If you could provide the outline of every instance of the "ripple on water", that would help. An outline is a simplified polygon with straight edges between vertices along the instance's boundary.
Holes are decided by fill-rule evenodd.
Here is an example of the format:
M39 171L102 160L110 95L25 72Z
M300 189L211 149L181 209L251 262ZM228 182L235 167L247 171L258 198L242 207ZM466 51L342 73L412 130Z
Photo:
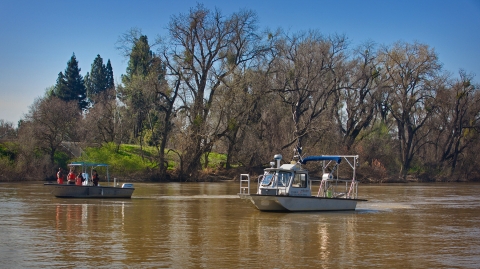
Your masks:
M363 203L359 203L357 206L357 210L376 211L392 211L398 209L411 209L415 208L412 204L406 203L399 203L389 202L385 203L381 202L365 202Z

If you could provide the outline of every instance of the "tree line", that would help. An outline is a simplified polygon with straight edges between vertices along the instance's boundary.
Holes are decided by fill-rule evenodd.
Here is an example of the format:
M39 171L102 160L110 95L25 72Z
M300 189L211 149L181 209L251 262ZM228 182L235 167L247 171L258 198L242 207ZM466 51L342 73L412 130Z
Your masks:
M120 36L117 46L129 61L120 82L114 83L110 60L105 66L99 54L94 61L90 72L82 77L74 54L68 63L65 72L60 72L56 84L32 104L29 112L16 129L2 121L0 133L8 133L16 138L15 146L1 146L1 166L10 176L28 167L47 176L59 162L58 151L65 151L65 142L76 142L95 147L110 143L117 145L126 144L155 147L157 153L151 158L157 165L154 174L161 179L170 176L177 179L194 179L202 169L208 166L209 154L213 152L224 153L227 157L222 170L240 166L249 170L266 165L274 154L280 153L287 158L299 152L308 155L359 154L362 160L360 170L363 178L375 181L395 180L406 181L410 176L429 181L478 180L480 166L475 153L480 150L479 137L480 96L472 74L461 69L456 77L444 71L435 50L426 44L401 42L385 45L366 42L353 48L345 35L325 35L315 30L290 33L279 30L259 30L256 12L241 10L230 15L223 14L218 10L210 10L199 4L187 13L172 16L167 28L167 34L152 42L138 29L133 29ZM172 160L177 164L173 172L166 169Z

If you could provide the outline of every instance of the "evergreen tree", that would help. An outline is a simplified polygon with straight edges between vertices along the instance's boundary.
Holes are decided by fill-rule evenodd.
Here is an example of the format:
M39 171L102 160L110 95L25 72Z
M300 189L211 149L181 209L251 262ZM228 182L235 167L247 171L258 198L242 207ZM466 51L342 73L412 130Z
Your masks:
M114 79L112 66L110 60L110 58L107 62L106 69L106 89L112 89L115 87L114 83Z
M64 72L59 72L55 87L54 88L54 93L53 95L63 99L65 98L65 93L68 93L69 91L68 87L67 86L65 77L63 73Z
M146 79L150 71L152 62L153 54L148 43L148 37L142 34L139 38L135 37L133 39L134 41L132 49L130 53L130 57L125 75L122 76L123 87L120 87L118 91L118 95L121 101L126 104L135 122L134 124L133 137L137 139L138 138L142 146L145 126L144 125L152 103L148 98L149 94L145 93L148 88L145 84Z
M107 73L105 65L103 64L103 60L100 55L97 55L97 56L91 66L91 70L89 74L88 91L89 98L90 97L100 93L106 90L107 88L107 77L106 73Z
M148 74L151 63L153 56L153 54L148 43L148 39L146 35L141 35L139 39L135 43L130 54L130 59L126 71L127 75L122 75L122 83L128 84L134 76L140 76L144 77Z
M98 54L91 66L91 70L85 77L84 81L87 93L88 96L93 105L95 97L99 94L109 89L114 89L114 83L113 72L110 60L108 60L107 65L103 64L103 59ZM110 96L113 98L115 96Z
M90 98L92 90L93 86L90 78L90 74L88 71L84 77L84 83L86 90L87 94Z
M130 53L130 57L126 71L126 75L122 75L122 81L124 85L119 91L120 99L130 107L138 117L137 122L139 130L141 129L141 121L143 120L144 112L146 108L142 89L133 83L137 78L141 80L147 76L150 70L153 58L153 54L148 43L148 37L142 34L140 37L135 39L132 49Z
M78 67L78 63L76 59L74 52L72 56L68 62L64 74L60 71L55 88L55 95L61 99L65 101L69 101L76 100L78 103L80 109L85 110L88 105L86 98L86 90L83 77L80 74L81 69Z
M174 103L178 95L179 83L174 91L169 88L166 79L165 81L166 68L161 59L153 54L148 43L147 36L141 34L139 38L135 35L127 39L133 41L132 48L129 53L130 57L126 71L126 75L122 75L122 79L123 85L119 85L118 90L119 97L126 106L128 113L132 116L133 122L132 138L138 141L141 147L145 144L153 146L157 149L158 165L161 177L166 174L167 169L167 165L165 161L165 150L171 129L172 125L171 121L174 114Z

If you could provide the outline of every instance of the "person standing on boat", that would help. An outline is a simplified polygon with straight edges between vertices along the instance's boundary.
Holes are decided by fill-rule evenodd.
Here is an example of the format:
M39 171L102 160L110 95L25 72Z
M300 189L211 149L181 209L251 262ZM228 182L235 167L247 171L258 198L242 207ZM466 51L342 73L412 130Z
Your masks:
M82 181L83 183L84 179L81 172L79 172L75 180L75 185L80 186L82 186Z
M98 186L99 178L98 174L96 170L93 170L92 177L93 184L94 186Z
M60 167L57 173L57 183L59 184L63 184L64 180L63 173L61 168Z
M75 184L75 179L76 177L72 168L71 167L69 174L68 173L67 178L68 184Z

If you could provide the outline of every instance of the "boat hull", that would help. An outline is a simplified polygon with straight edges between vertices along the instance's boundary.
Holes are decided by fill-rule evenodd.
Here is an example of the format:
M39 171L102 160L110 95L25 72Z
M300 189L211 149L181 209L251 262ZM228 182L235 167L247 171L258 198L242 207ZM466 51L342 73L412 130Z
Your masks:
M44 186L46 186L55 197L62 198L131 198L132 194L135 189L133 188L110 187L108 186L82 186L61 184L51 183L45 183Z
M357 202L366 200L358 199L332 198L309 196L290 196L270 195L240 194L240 197L251 201L256 208L261 211L288 211L292 212L313 211L350 211L356 209Z

